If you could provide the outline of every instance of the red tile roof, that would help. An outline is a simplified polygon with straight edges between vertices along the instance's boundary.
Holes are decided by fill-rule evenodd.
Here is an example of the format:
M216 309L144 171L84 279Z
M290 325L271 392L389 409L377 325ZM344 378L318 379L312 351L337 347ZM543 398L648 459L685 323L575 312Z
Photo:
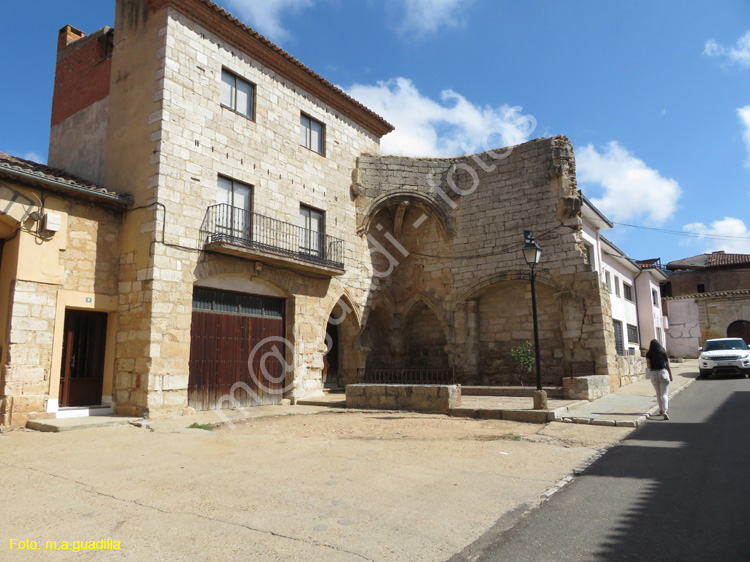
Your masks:
M715 298L738 296L746 295L750 295L750 289L744 289L740 290L724 291L705 293L697 293L672 297L665 297L664 300L677 300L692 299Z
M127 204L131 202L129 196L114 193L62 170L0 152L0 177L24 178L25 181L32 182L36 180L44 182L52 182L64 191L66 187L81 194L88 192L93 196L104 197L117 204Z
M678 270L701 269L712 267L716 267L737 265L750 264L750 254L729 254L722 251L707 254L703 254L670 262L666 266L668 270Z
M750 264L750 255L746 254L736 254L718 253L712 253L709 259L708 267L732 265Z

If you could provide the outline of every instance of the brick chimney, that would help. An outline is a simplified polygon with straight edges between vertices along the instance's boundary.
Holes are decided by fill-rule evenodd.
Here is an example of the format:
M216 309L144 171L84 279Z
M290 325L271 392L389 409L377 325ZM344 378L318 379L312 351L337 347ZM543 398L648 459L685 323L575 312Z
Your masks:
M67 24L59 32L56 70L53 96L51 126L54 126L96 102L109 96L113 35L113 30L107 26L89 35Z
M58 46L57 48L58 52L74 42L85 37L85 33L69 25L67 25L59 30L58 42Z

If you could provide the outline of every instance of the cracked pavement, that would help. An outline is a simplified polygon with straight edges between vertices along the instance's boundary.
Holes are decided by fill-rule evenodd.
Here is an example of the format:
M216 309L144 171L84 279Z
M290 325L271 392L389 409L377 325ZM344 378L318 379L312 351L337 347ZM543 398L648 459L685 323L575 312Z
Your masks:
M290 415L255 418L230 429L141 429L131 426L91 429L55 434L16 430L0 437L4 513L0 523L4 560L215 560L233 558L249 560L402 561L444 560L464 548L508 513L520 514L540 503L545 492L600 450L622 439L630 429L560 424L543 426L495 420L478 420L406 413L330 413L311 415ZM106 551L44 551L45 540L104 540L119 540L122 549ZM37 551L8 550L9 539L31 539L40 543Z

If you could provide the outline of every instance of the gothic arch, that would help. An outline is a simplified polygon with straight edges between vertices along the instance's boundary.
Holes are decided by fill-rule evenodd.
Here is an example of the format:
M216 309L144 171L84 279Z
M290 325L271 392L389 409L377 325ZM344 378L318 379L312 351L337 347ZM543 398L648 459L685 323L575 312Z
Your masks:
M462 301L474 299L480 296L486 291L491 289L498 284L505 281L524 281L529 282L530 271L523 271L517 270L487 276L480 279L467 288L460 296L457 300ZM537 272L536 280L561 292L567 291L567 288L560 284L556 278L547 275L543 273Z
M445 331L447 327L447 323L446 316L440 306L434 301L426 295L421 293L413 295L400 309L400 312L404 320L408 319L410 313L414 306L421 302L431 310Z
M422 193L411 190L401 190L387 193L376 198L372 201L364 212L364 219L357 231L359 235L363 235L369 232L372 221L379 212L387 207L399 205L403 203L409 203L421 207L431 214L437 221L440 226L440 230L443 236L447 238L454 238L456 234L450 217L436 199Z
M418 295L411 299L408 308L404 308L402 328L406 366L414 368L447 368L449 364L449 357L446 349L448 340L447 327L440 310L432 303L422 295Z

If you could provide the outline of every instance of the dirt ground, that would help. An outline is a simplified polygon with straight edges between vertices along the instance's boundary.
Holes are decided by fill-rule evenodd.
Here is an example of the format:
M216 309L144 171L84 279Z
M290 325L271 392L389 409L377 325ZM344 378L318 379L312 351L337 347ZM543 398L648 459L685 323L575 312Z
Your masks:
M313 415L290 415L256 418L231 428L213 429L111 427L52 434L16 430L0 437L2 502L0 560L176 560L443 561L470 544L507 512L519 513L540 503L545 491L601 450L625 437L630 429L557 423L546 426L491 420L485 421L406 413L329 412ZM105 541L119 541L120 550L74 552L74 541ZM11 539L37 541L37 550L10 549ZM58 550L46 549L46 541L57 541ZM65 540L71 550L61 550Z

